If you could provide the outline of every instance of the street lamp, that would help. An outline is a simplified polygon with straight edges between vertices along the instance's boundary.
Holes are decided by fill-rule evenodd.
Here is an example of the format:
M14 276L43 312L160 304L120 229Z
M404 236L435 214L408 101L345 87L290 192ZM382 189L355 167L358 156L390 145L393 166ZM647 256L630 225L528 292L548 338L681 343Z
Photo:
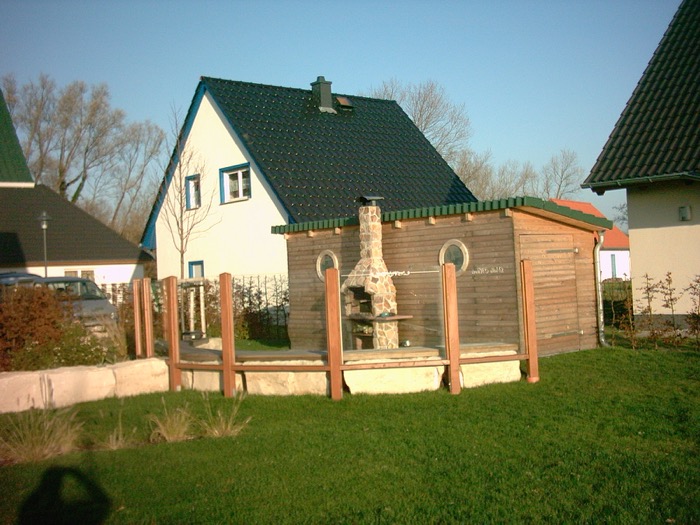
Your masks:
M47 237L48 222L51 218L46 211L43 211L37 219L40 223L43 235L43 248L44 264L44 268L45 278L48 277L47 272Z

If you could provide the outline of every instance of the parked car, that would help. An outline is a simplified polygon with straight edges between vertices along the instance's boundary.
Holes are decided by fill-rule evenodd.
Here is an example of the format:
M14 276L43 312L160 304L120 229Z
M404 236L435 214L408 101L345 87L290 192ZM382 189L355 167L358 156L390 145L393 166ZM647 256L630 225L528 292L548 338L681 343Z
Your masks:
M0 285L6 286L23 285L32 285L42 279L39 275L23 272L5 272L0 274Z
M37 282L46 286L57 293L60 299L72 301L75 315L86 328L97 330L105 330L111 325L116 327L118 320L118 310L110 301L107 295L90 279L75 277L49 277L47 278L40 278Z

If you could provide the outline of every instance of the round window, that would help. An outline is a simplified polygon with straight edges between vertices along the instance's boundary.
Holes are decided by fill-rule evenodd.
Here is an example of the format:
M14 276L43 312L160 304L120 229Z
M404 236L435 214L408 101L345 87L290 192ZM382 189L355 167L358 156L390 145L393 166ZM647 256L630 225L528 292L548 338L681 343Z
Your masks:
M466 246L460 241L456 239L451 239L444 244L440 250L439 259L440 264L453 263L457 273L463 272L467 268L469 261L469 255Z
M318 277L323 281L325 280L325 271L329 268L339 268L337 257L332 251L328 250L324 250L318 255L316 262L316 269Z

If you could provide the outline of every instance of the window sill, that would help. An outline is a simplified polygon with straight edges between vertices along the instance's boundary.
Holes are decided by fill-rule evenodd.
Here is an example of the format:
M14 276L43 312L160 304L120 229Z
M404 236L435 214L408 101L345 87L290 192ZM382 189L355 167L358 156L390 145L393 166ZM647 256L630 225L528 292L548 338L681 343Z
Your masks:
M219 204L223 205L241 202L250 200L250 197L243 197L241 198L233 199L222 202Z

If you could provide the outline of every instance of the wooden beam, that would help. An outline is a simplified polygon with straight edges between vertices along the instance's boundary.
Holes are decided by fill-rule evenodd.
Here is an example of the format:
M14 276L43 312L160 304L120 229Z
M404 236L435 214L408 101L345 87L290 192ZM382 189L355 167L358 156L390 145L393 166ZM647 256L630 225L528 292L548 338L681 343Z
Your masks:
M143 358L143 347L142 340L143 336L142 329L142 311L143 307L142 302L142 279L134 279L132 285L132 296L134 315L134 330L135 352L136 358Z
M235 370L233 370L233 365L235 361L235 350L234 319L232 292L232 279L230 273L223 273L219 275L220 285L220 300L222 343L223 385L225 397L233 397L236 392L236 383Z
M165 307L165 314L167 322L166 339L168 344L169 358L168 364L169 368L170 390L177 391L181 390L182 375L179 367L180 359L178 320L178 292L177 277L171 276L164 279Z
M151 278L144 278L142 282L143 321L145 341L145 353L147 358L151 358L155 356L154 345L153 322L153 306L152 301Z
M339 271L335 268L327 268L325 275L325 304L327 344L327 357L329 369L329 376L331 396L333 400L342 400L342 373L341 369L342 359L342 339L341 328Z
M532 264L531 260L521 260L521 274L523 309L523 318L526 352L528 356L527 365L527 381L531 383L539 382L538 353L536 323L534 293L534 282Z
M461 392L460 373L460 349L457 300L456 287L456 272L454 264L449 263L442 266L442 280L444 323L445 342L447 357L449 361L448 370L449 385L450 393L456 395Z

